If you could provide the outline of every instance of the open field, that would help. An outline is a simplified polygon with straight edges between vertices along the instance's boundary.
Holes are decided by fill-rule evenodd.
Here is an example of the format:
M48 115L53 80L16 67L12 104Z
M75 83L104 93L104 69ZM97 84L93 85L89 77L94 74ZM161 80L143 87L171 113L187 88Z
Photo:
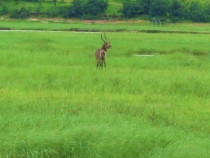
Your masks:
M40 19L32 18L27 20L15 20L1 19L0 22L0 30L47 30L74 31L83 31L88 32L86 31L95 32L105 31L118 32L123 32L127 31L136 32L142 32L146 31L151 32L166 32L195 33L210 33L210 23L178 23L174 24L168 23L164 23L163 22L161 26L154 27L150 21L138 20L121 20L123 21L117 20L79 20L73 19L67 20L55 18L47 19Z
M206 158L210 157L210 80L210 38L208 34L176 34L162 33L156 34L124 32L106 32L107 37L111 42L113 48L107 52L107 70L97 70L94 55L95 50L103 45L99 33L51 32L43 32L33 31L31 32L0 32L0 46L1 50L0 57L0 157L103 157L160 157L195 158L199 157ZM151 54L154 56L134 56L138 54Z

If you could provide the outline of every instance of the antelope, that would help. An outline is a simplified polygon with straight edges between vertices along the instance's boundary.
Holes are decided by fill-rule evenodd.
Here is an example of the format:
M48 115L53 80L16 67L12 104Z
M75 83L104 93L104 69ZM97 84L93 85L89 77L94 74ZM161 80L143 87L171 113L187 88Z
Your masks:
M104 43L102 47L103 48L98 49L95 53L95 55L97 62L97 68L103 67L103 65L106 69L106 53L107 49L108 49L112 48L109 41L107 39L105 33L104 34L105 40L103 39L102 34L101 32L101 38Z

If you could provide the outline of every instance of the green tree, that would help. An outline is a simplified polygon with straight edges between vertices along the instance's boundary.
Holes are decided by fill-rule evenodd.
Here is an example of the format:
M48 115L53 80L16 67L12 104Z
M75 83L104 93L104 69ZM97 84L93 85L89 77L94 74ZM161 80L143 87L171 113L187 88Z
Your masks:
M204 6L200 5L202 4L198 2L198 1L196 2L192 2L190 6L190 16L192 21L195 22L208 22L208 16L207 11Z
M185 8L181 5L180 0L173 0L169 9L170 17L172 21L172 22L176 22L183 18L184 18L183 8Z
M4 15L8 13L9 12L7 7L4 5L3 4L2 9L0 7L0 15Z
M39 4L40 5L46 0L37 0L37 1Z
M73 0L72 4L73 8L68 8L71 9L72 15L75 15L77 17L81 16L84 12L84 8L85 4L83 0Z
M102 13L107 9L108 5L108 1L106 0L88 0L86 4L84 10L85 8L85 12L83 13L92 15L96 16L100 14L101 13Z
M166 0L152 0L150 5L149 8L149 15L152 16L166 16L169 10L169 6L170 6L169 2Z
M3 5L4 4L4 0L0 0L0 5Z
M151 0L138 0L139 5L141 8L143 14L147 14L148 15L149 14L149 10L151 2Z
M27 2L37 2L39 0L24 0Z
M108 1L106 0L73 0L72 5L73 8L69 8L70 10L69 15L72 14L70 15L75 15L76 17L87 16L85 17L90 16L92 17L97 16L101 13L102 13L107 9L108 5Z
M54 7L56 7L57 0L53 0L54 4Z
M179 17L179 18L183 16L182 9L182 7L179 1L177 0L173 0L170 8L170 16L175 17Z
M30 15L30 14L29 10L23 7L22 8L18 10L19 9L14 10L10 16L10 18L19 19L24 19L29 17Z
M207 13L209 16L210 14L210 5L209 3L206 7Z
M138 2L135 0L127 0L123 3L123 7L122 12L123 13L125 17L131 18L137 15L138 15L139 11L140 11L140 7Z

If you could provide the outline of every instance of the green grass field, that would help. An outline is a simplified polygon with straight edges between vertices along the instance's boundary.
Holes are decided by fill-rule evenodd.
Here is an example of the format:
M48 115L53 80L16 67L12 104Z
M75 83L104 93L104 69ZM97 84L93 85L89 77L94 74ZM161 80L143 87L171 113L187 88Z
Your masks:
M94 55L95 50L101 47L100 33L51 32L20 32L0 32L0 46L1 50L0 55L0 157L40 157L75 157L79 158L86 157L148 157L161 158L165 157L190 158L208 158L210 154L210 105L210 44L210 38L208 34L177 34L161 33L155 34L127 32L106 32L107 37L111 42L113 48L107 52L107 70L97 70ZM149 54L154 56L135 56Z
M190 23L192 22L184 23L178 23L174 24L170 23L162 23L160 27L159 25L155 27L154 27L150 21L142 20L94 20L96 21L90 20L81 20L73 19L69 20L61 19L39 19L35 18L35 19L31 18L33 19L25 20L19 20L1 19L0 22L0 30L36 30L67 31L73 31L98 32L102 31L111 32L128 32L126 31L135 32L162 32L169 33L173 32L174 33L178 32L183 33L205 33L209 34L210 32L210 23Z

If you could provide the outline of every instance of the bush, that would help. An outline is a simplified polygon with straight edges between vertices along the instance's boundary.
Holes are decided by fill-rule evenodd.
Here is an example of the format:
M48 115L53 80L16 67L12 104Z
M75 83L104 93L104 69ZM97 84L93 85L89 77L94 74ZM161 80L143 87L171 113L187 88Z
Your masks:
M173 0L170 8L170 16L175 18L175 17L179 18L177 17L182 17L183 16L181 3L177 0Z
M84 12L85 14L89 14L91 16L95 16L99 15L99 14L104 12L107 8L108 7L108 3L107 0L88 0L85 6L84 7Z
M0 11L0 15L4 15L8 13L9 12L7 7L6 6L2 6L2 9Z
M68 18L75 17L75 14L74 9L71 5L70 7L61 7L59 10L59 15L60 15L64 18Z
M52 17L50 18L55 17L59 15L59 11L58 8L51 8L47 10L46 15L48 17Z
M18 9L14 10L10 16L10 18L19 19L24 19L29 17L30 15L29 9L28 11L26 8L22 7L19 11Z
M210 14L210 4L206 6L206 11L209 16Z
M72 5L72 9L70 6L69 9L67 12L68 16L71 17L71 16L87 18L93 19L97 17L107 9L108 5L108 1L106 0L73 0Z
M206 9L198 2L192 2L190 6L190 16L192 21L195 22L208 22L208 14Z
M168 1L166 0L155 0L151 1L151 2L149 10L149 15L152 16L166 16L169 10L169 8L170 6Z
M128 0L123 3L123 7L122 12L125 17L131 18L136 16L136 14L137 16L140 10L140 7L137 2L136 0Z
M38 2L38 0L25 0L23 1L30 2Z
M179 21L179 17L176 17L172 16L170 20L171 20L171 22L175 23Z
M81 17L84 19L91 20L102 19L100 16L89 14L85 14Z

